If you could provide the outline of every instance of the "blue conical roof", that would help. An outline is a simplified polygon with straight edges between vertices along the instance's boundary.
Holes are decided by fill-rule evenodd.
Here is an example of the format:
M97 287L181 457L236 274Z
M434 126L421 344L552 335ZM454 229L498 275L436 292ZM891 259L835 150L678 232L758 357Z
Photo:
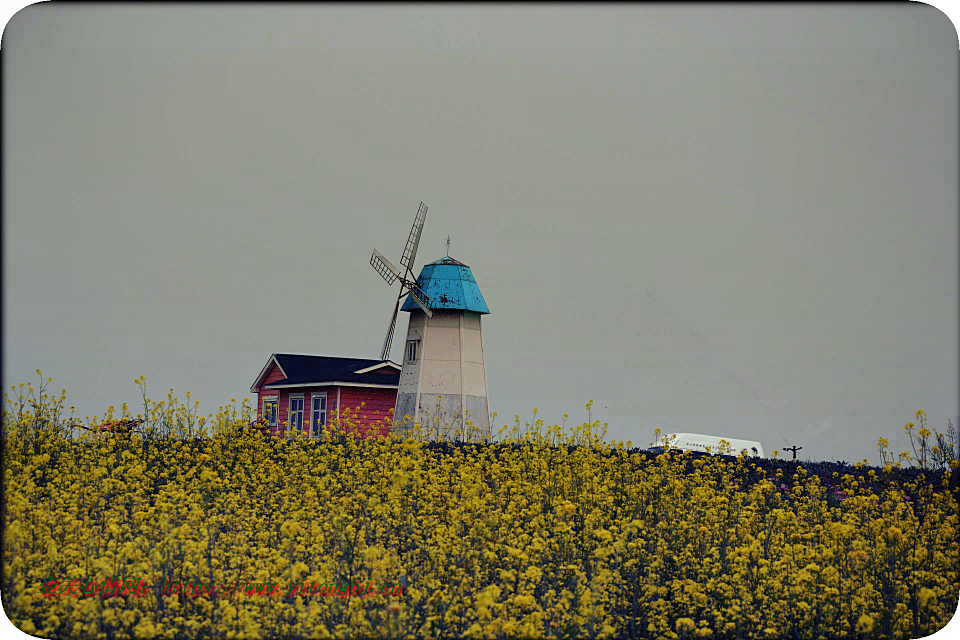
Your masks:
M417 280L418 284L434 303L431 309L448 309L472 311L482 314L489 314L490 312L469 267L453 258L447 256L423 267ZM405 311L413 311L421 308L408 295L401 309Z

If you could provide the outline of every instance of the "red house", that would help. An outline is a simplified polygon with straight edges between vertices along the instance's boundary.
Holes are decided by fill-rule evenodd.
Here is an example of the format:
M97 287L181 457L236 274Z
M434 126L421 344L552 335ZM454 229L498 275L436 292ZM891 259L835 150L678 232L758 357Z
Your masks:
M319 437L323 432L323 426L334 419L338 412L350 411L351 419L361 435L387 434L395 405L401 366L390 361L287 354L273 354L251 387L251 392L257 394L257 416L266 419L271 435L283 436L285 426L292 432L301 431L309 437Z

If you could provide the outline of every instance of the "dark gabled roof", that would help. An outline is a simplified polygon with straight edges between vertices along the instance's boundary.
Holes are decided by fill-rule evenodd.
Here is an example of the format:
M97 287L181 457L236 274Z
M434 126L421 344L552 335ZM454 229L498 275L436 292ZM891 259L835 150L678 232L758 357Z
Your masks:
M262 386L269 389L275 386L300 385L339 382L361 384L388 385L396 386L399 382L399 370L395 374L365 373L357 374L358 371L379 365L387 366L387 362L380 360L289 354L273 354L270 361L275 360L286 377ZM269 363L255 383L255 388L269 367Z

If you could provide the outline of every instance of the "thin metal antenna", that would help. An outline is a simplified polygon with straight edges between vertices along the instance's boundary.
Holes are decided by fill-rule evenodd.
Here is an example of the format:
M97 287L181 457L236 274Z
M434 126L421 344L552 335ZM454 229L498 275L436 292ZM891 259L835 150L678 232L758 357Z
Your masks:
M450 247L451 237L448 235L446 239L446 256L449 257L449 251Z

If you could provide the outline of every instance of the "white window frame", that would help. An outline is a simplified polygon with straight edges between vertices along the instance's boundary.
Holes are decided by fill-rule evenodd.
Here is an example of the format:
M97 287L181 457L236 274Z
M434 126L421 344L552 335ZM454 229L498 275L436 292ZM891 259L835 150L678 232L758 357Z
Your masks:
M328 401L326 392L315 392L311 394L309 434L310 437L320 437L322 434L322 427L325 426L328 412ZM321 398L324 400L322 414L323 420L322 425L315 424L316 420L316 411L314 408L314 401Z
M292 433L298 431L302 432L303 428L303 421L305 410L304 393L298 394L290 394L288 401L288 433ZM299 419L299 425L295 425L293 418L295 414L293 408L293 404L295 400L300 400Z
M407 340L406 348L405 353L405 360L408 362L416 362L417 358L417 354L419 342L418 340Z
M274 404L274 409L273 414L266 424L271 427L276 427L278 423L279 413L279 395L274 395L270 396L264 396L261 409L261 417L266 418L266 408L268 404Z

